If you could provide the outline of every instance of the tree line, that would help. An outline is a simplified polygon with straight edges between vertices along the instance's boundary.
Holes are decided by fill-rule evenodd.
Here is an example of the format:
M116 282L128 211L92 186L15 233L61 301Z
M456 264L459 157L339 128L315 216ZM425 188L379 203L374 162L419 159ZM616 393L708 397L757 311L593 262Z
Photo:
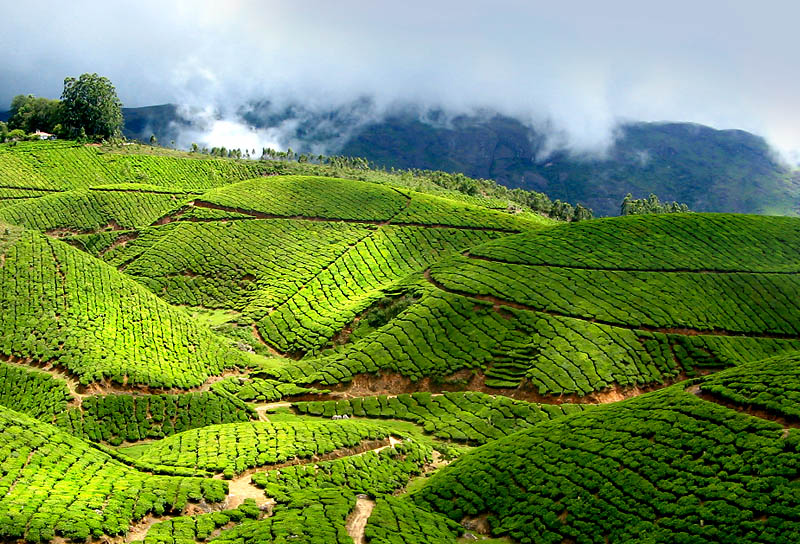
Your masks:
M24 139L37 132L49 133L64 138L101 140L120 137L123 124L122 105L110 80L97 74L84 73L79 78L67 77L64 81L64 86L60 100L37 97L31 94L14 96L11 103L11 115L7 124L0 122L0 142Z
M691 211L686 203L670 202L661 202L655 194L651 193L648 198L637 199L633 199L632 195L628 193L621 204L621 208L620 215L633 215L652 214L675 213L685 213Z

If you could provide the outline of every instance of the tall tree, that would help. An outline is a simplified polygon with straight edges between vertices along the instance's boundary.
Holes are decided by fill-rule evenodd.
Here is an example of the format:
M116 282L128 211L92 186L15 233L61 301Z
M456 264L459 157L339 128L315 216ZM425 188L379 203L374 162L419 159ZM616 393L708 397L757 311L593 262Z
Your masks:
M30 95L18 95L14 97L11 103L11 116L8 124L11 129L20 129L27 133L38 131L53 132L60 119L60 101Z
M122 105L117 95L114 87L108 78L89 73L81 75L78 79L69 77L65 79L63 92L61 97L64 127L74 136L80 134L82 128L87 136L95 138L106 138L119 136L123 125Z

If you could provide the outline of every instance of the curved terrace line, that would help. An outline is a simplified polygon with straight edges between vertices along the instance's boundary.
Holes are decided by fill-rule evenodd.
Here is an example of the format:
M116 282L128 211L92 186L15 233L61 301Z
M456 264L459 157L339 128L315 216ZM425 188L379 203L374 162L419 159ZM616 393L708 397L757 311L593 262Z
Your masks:
M761 271L730 269L723 270L717 269L701 269L679 268L669 269L647 268L623 267L596 267L584 265L570 264L572 265L544 263L528 263L516 262L494 257L489 257L481 255L475 255L468 251L462 254L467 258L495 263L528 267L569 269L608 272L642 272L665 273L687 273L710 274L748 274L771 275L800 275L800 270L794 271Z
M774 333L759 333L735 331L723 329L716 329L704 330L685 327L675 328L641 325L637 326L592 318L588 319L584 317L540 308L504 299L491 295L476 294L447 287L432 277L429 267L424 273L426 280L439 290L464 297L490 302L495 310L499 311L503 306L520 310L541 313L557 317L574 319L628 330L687 336L718 336L775 339L800 340L800 336L788 334Z

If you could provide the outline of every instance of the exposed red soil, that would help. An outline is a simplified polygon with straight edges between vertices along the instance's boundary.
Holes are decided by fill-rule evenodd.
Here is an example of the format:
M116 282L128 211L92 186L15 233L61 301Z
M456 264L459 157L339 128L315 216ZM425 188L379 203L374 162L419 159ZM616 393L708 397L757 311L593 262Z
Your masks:
M660 383L630 386L617 385L585 395L572 394L550 395L541 394L528 382L523 381L519 388L496 388L485 385L485 376L482 372L469 369L463 369L439 381L435 381L428 377L415 382L397 373L363 374L356 375L350 382L334 386L315 384L311 387L328 388L333 392L327 398L335 399L383 395L392 396L405 393L424 392L438 393L460 391L475 391L493 395L501 395L520 400L544 404L604 404L620 401L663 388L691 378L683 372ZM696 369L698 376L707 374L711 371ZM312 400L326 400L325 395L318 395Z

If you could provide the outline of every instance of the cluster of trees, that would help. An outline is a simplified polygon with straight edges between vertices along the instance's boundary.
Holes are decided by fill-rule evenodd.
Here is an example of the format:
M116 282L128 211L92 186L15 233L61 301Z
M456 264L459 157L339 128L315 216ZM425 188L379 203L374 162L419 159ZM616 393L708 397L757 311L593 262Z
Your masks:
M0 142L24 139L28 135L38 131L55 134L60 137L88 139L106 139L119 137L123 126L122 105L110 80L97 74L86 73L77 78L67 77L64 81L64 86L60 101L31 95L16 95L11 102L11 115L8 124L0 123Z
M683 203L679 203L675 201L662 203L656 195L651 193L648 198L637 199L633 199L629 192L621 204L621 215L663 214L664 213L685 213L691 211L687 205Z

